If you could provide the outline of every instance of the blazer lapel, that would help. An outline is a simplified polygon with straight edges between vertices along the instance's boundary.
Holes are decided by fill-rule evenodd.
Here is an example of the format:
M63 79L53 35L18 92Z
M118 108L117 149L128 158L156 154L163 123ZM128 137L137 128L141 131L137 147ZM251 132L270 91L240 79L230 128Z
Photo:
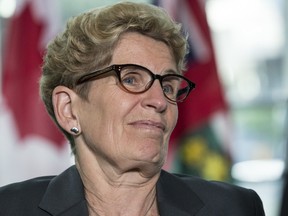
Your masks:
M73 166L58 176L51 180L43 197L41 203L40 201L39 207L43 210L50 213L51 215L72 216L88 216L88 211L84 195L84 191L82 182L78 172L75 166Z
M188 216L197 215L200 211L204 210L204 203L200 199L191 189L191 188L182 181L176 177L168 173L163 170L157 183L157 196L159 212L161 216Z

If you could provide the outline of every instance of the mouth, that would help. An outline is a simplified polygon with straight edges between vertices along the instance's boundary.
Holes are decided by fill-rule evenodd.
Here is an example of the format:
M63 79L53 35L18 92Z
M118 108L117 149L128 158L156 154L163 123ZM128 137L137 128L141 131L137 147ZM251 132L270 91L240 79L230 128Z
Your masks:
M151 129L156 130L154 129L159 130L160 130L164 132L166 129L165 124L164 124L161 122L149 120L138 120L140 121L135 121L130 123L129 125L131 125L138 128Z

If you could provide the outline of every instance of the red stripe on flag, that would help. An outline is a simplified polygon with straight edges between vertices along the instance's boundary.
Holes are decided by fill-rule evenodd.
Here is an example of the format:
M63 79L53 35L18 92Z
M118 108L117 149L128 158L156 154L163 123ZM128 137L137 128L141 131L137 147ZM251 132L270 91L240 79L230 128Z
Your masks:
M193 19L196 23L190 26L195 26L199 27L196 30L201 31L198 35L201 35L201 43L205 41L205 46L208 50L209 55L205 55L205 59L198 59L196 54L196 58L188 62L188 70L185 75L190 79L196 83L196 89L192 91L188 99L183 103L179 103L179 118L178 123L172 135L172 141L180 137L187 132L199 127L210 120L211 116L218 111L228 111L228 105L225 99L221 83L218 75L211 35L204 9L198 0L186 0L182 1L187 12L193 15ZM177 20L182 23L190 23L186 20ZM178 17L190 17L182 15ZM192 43L197 43L197 41L192 41ZM184 11L179 11L180 13L184 13ZM189 26L183 26L187 29ZM193 28L191 31L196 31ZM197 53L197 50L194 51Z
M8 106L12 111L15 121L17 125L20 138L24 138L30 135L37 135L52 141L57 146L61 147L63 144L64 138L58 129L51 120L46 111L41 101L40 102L38 83L41 73L42 55L45 48L41 48L42 34L45 30L45 24L34 18L31 5L31 1L28 1L22 11L10 20L6 35L3 68L3 92L5 100Z

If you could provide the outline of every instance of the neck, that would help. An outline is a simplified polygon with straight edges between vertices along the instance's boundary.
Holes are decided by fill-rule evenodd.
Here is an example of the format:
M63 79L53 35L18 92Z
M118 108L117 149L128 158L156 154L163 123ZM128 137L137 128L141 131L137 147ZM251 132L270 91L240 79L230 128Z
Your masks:
M101 164L93 157L87 157L87 155L82 158L78 155L76 159L76 165L84 185L85 195L87 202L90 216L97 215L101 216L104 215L114 216L119 215L128 215L151 216L157 216L158 212L156 196L156 183L160 174L160 170L152 175L143 174L143 170L139 169L122 170L116 169L106 164Z
M150 194L146 194L146 197L140 196L137 192L133 191L129 192L132 196L134 193L134 196L127 197L127 193L123 194L123 197L118 194L109 198L112 200L109 200L108 196L96 194L93 192L86 190L85 194L88 206L89 216L108 216L128 215L151 216L158 216L158 210L157 205L156 196L155 192Z

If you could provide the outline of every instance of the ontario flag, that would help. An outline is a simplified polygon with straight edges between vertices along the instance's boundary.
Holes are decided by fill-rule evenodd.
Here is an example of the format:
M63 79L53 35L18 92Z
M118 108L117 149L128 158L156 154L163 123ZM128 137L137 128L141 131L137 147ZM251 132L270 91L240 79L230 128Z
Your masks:
M50 174L56 174L69 166L71 159L70 160L69 146L46 112L43 104L40 99L38 81L41 74L42 56L48 41L53 38L60 29L60 19L59 8L57 5L57 0L22 0L17 2L16 10L13 16L7 20L6 27L3 38L2 94L1 98L0 109L0 185L22 180L36 176Z
M189 36L190 51L188 57L188 69L185 74L190 79L196 83L196 89L192 91L188 99L183 103L179 103L179 114L178 123L172 135L166 168L178 172L187 173L197 175L207 179L230 181L230 176L231 160L229 146L230 142L229 133L229 108L224 95L222 85L218 73L209 25L208 26L205 10L205 1L201 0L158 0L153 3L162 7L178 22L182 23L184 30Z

